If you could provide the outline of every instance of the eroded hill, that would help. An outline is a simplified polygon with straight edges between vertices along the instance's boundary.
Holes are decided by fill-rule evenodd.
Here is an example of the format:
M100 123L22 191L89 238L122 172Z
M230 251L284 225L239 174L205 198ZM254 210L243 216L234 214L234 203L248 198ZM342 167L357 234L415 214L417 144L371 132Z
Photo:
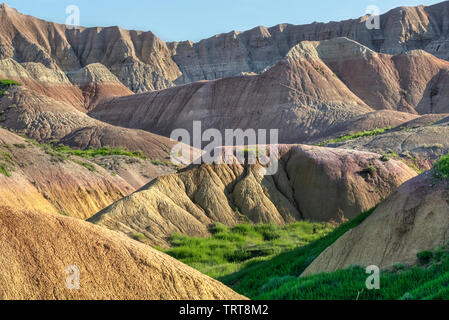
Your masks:
M445 1L432 6L402 7L391 10L380 17L381 24L380 29L370 30L366 27L367 16L345 21L302 25L281 24L270 28L260 26L244 32L234 31L214 36L196 43L189 41L166 43L151 32L130 31L117 27L102 28L100 27L71 30L64 25L48 22L21 14L4 4L0 8L1 33L0 42L0 59L13 58L20 62L39 62L50 68L66 72L74 71L93 63L102 63L125 85L134 92L165 89L175 84L183 84L201 80L211 80L239 75L243 72L252 73L260 73L282 60L289 50L302 41L318 41L344 37L352 39L375 51L391 54L398 54L417 49L424 50L443 59L448 59L447 32L449 4Z
M413 265L417 263L417 254L423 251L436 249L447 244L448 219L449 205L448 199L449 195L447 181L435 177L432 172L428 172L405 183L385 201L359 226L349 231L328 248L304 271L303 275L307 275L347 268L352 265L358 265L362 266L375 265L381 268L388 268L398 263Z
M415 176L416 172L403 163L395 160L381 161L382 156L372 153L304 146L281 146L279 169L274 176L262 176L258 165L243 166L238 164L230 165L203 165L186 169L179 173L158 178L140 190L118 201L92 217L90 221L114 230L119 230L129 235L142 234L146 237L145 242L167 246L167 239L174 233L202 236L209 235L209 226L215 222L231 225L248 221L254 223L273 223L281 225L303 219L341 222L375 206L380 200L387 196L404 182Z
M210 278L162 253L119 234L76 219L45 213L23 210L16 210L1 206L0 211L0 262L2 266L0 273L0 299L17 299L36 300L47 299L54 300L93 299L97 300L112 299L159 299L172 300L181 299L192 300L203 299L235 300L244 298L217 281ZM73 274L74 266L79 270L80 282L79 290L69 290L66 285L70 274ZM69 273L65 271L71 266Z

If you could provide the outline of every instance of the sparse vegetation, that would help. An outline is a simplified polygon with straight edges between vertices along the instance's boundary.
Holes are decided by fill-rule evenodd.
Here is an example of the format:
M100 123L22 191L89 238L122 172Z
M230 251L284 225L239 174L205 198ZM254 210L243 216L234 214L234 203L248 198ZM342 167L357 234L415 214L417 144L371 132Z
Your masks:
M71 155L86 158L91 158L101 156L109 156L116 155L146 159L146 156L140 151L132 152L120 147L114 147L114 148L106 146L99 148L91 148L84 150L71 148L67 146L61 146L54 147L54 150L59 153L67 155Z
M8 177L12 176L11 175L9 171L7 169L6 165L4 163L0 163L0 174L2 174Z
M213 277L218 278L249 267L262 261L266 261L279 254L305 245L326 235L335 228L330 224L302 221L282 227L271 225L259 225L241 224L234 227L228 227L218 223L211 228L212 237L206 238L198 238L174 234L170 240L172 247L165 252L179 260Z
M90 171L96 173L94 172L98 172L97 171L96 167L93 164L86 162L81 161L73 160L73 162L78 164L84 167Z
M442 157L434 166L434 169L433 167L435 177L442 179L449 179L449 154L447 155Z
M4 95L8 93L8 89L12 87L13 86L18 86L22 85L18 82L12 80L6 79L0 79L0 98L4 96Z
M388 162L389 160L393 158L394 159L400 159L400 156L395 152L390 150L390 151L382 153L382 157L379 159L384 162Z
M170 164L169 162L158 160L151 160L151 162L153 165L164 166L169 166Z
M347 135L342 136L338 138L324 141L317 144L317 146L324 146L341 142L345 142L344 141L357 139L363 137L380 135L392 129L391 125L390 127L382 128L378 128L371 130L366 131L362 131Z
M366 175L370 177L374 176L378 169L373 165L370 165L365 168L359 171L359 174Z
M138 241L142 241L146 239L146 236L144 234L140 233L135 233L137 234L133 234L132 237L133 239Z

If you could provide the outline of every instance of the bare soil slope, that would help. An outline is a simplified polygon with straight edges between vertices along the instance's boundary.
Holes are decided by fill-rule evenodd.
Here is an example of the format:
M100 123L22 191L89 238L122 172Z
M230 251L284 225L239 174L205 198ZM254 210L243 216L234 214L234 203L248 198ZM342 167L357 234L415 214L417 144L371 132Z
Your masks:
M47 151L4 129L0 129L0 165L4 170L0 175L0 200L3 205L15 208L30 209L72 216L82 219L86 219L113 202L134 191L135 187L128 183L118 175L112 176L112 172L86 159L74 157L69 160L65 160Z
M303 275L307 275L333 271L355 265L367 266L376 265L382 268L390 267L396 263L415 264L417 260L417 253L425 250L436 249L440 246L447 244L447 235L449 228L448 214L449 210L449 191L447 182L442 181L433 177L430 171L420 176L407 182L403 185L385 201L359 226L349 231L328 248L304 271Z
M145 235L149 243L167 246L167 237L175 233L203 236L209 235L209 226L215 222L231 225L247 221L254 223L273 223L281 225L303 219L322 221L339 221L354 217L360 213L373 207L383 198L389 195L401 184L417 174L401 161L390 160L383 163L379 154L305 146L281 146L279 170L275 176L261 176L258 165L244 166L238 164L230 165L204 165L188 168L179 173L158 178L140 190L120 200L92 217L90 221L130 235L141 233Z
M203 129L212 128L223 130L230 128L273 128L280 129L279 138L281 143L297 143L318 134L333 124L347 120L373 110L347 88L321 60L314 60L305 56L295 46L281 62L261 75L233 77L214 81L205 81L176 87L161 91L118 98L100 105L88 114L93 117L111 124L131 128L142 129L167 136L175 129L182 128L192 131L192 122L196 120L202 121Z
M59 300L76 299L209 299L240 299L244 298L217 281L212 279L158 251L119 234L76 219L39 212L14 210L0 206L0 263L2 267L0 271L0 299L55 299ZM80 273L80 290L67 290L66 283L68 275L66 271L69 266L76 266Z

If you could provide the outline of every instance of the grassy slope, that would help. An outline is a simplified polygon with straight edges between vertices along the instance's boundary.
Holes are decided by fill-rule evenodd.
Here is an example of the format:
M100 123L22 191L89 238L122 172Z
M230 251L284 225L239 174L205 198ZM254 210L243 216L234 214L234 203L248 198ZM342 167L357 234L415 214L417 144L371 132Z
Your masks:
M357 266L344 270L301 278L292 278L286 279L281 283L274 284L253 297L261 299L334 300L353 299L367 300L386 299L449 299L449 251L447 245L432 253L432 258L423 260L421 265L412 268L399 265L390 270L380 272L380 290L367 290L365 284L368 275L362 267Z
M219 278L268 260L281 253L310 243L328 234L333 228L330 224L302 221L282 227L271 225L254 225L244 224L230 228L217 223L212 230L213 235L209 238L198 238L178 235L174 235L171 240L172 247L165 252L179 260L215 278Z
M256 298L263 292L268 291L270 287L274 287L283 282L296 279L315 258L329 246L334 243L337 239L349 230L357 226L371 214L375 209L371 209L352 220L339 226L338 228L324 237L317 240L305 246L281 254L269 260L251 265L233 274L219 278L219 280L232 287L234 290L251 298Z

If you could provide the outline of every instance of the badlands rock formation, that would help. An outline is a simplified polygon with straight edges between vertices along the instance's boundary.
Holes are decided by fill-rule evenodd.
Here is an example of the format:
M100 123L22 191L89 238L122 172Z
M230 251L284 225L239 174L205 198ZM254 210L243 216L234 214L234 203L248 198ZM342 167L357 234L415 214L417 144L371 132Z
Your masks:
M188 234L194 236L205 236L209 234L209 226L215 222L231 225L243 222L284 224L302 219L325 221L333 220L338 222L354 217L360 213L373 207L382 199L389 195L401 184L417 174L402 162L393 160L382 162L379 154L305 146L281 146L279 169L275 176L261 176L258 165L245 166L237 165L203 165L186 169L179 173L158 178L137 192L115 203L92 217L90 221L114 230L118 230L130 235L141 233L145 235L148 243L166 246L168 237L175 233Z
M84 99L84 108L87 110L91 110L99 103L114 97L124 96L134 94L126 87L102 64L98 63L90 64L79 70L67 73L68 77L72 83L80 87L83 93Z
M374 111L351 92L323 61L310 59L295 46L281 62L261 75L251 76L242 76L212 81L205 81L176 87L161 91L117 98L100 105L88 114L91 116L114 125L142 129L167 136L175 129L182 128L192 131L192 121L202 121L203 129L214 128L221 130L232 128L249 128L280 129L279 138L281 143L297 143L318 134L333 124L351 119L352 117Z
M0 60L0 78L15 80L24 86L40 94L70 105L80 111L85 112L93 108L100 102L119 96L123 96L133 94L103 65L98 63L86 66L86 67L66 74L61 71L46 68L42 63L29 62L20 64L12 59Z
M449 3L445 1L441 3L427 7L422 6L414 7L401 7L392 10L380 16L380 29L368 30L366 26L367 16L356 19L339 22L319 23L314 23L307 25L298 25L282 24L269 28L260 26L248 31L242 32L234 31L214 36L196 43L189 41L168 44L173 53L173 57L182 73L182 77L178 79L178 83L186 83L201 80L209 80L237 75L243 72L254 72L259 73L276 63L284 57L290 49L302 41L316 41L327 40L339 37L346 37L354 40L375 51L391 54L400 54L410 50L421 49L443 59L449 59L449 48L447 43L449 8Z
M380 29L369 30L366 26L367 16L347 21L298 25L281 24L270 28L260 26L245 32L234 31L214 36L196 43L190 41L165 43L151 32L129 31L117 27L101 28L81 28L77 30L68 30L66 26L48 22L21 14L4 4L0 8L0 59L12 58L20 62L39 62L49 68L66 72L74 71L93 63L102 63L124 84L134 92L163 89L173 86L173 83L182 84L203 80L211 80L239 75L243 73L260 73L282 60L289 50L302 41L318 41L344 37L350 38L375 51L390 54L401 54L408 51L418 49L424 50L442 59L449 59L449 48L447 43L449 6L446 1L432 6L402 7L391 10L380 17Z
M416 166L421 169L427 170L431 168L434 162L438 160L443 156L449 153L449 122L449 114L433 114L431 115L425 115L403 123L379 135L373 136L368 136L338 143L329 144L328 146L342 148L384 153L396 154L409 163ZM353 127L358 128L358 125L366 124L366 128L373 129L371 123L356 122L352 125L348 125L347 128ZM332 137L337 137L352 130L347 129ZM384 128L387 126L378 126L378 128Z
M423 51L415 51L395 56L377 53L347 38L338 38L320 42L303 42L293 48L283 60L261 75L236 77L191 84L156 92L114 99L101 104L89 114L93 117L112 124L126 127L143 129L167 136L175 129L182 128L192 131L192 121L201 120L205 129L216 128L223 130L227 128L280 128L280 143L296 143L331 134L338 127L343 128L351 122L360 129L364 126L356 121L368 114L370 119L378 118L370 123L386 123L387 113L373 113L371 108L397 110L413 114L420 112L449 112L449 104L445 98L448 87L444 76L449 70L449 62L437 58ZM391 124L413 119L411 115L407 116L391 112ZM368 125L368 120L363 122Z
M125 236L76 219L44 213L0 207L0 263L2 267L0 271L0 299L49 299L62 300L85 299L163 299L167 300L184 299L206 299L235 300L244 298L217 281L212 279L160 252ZM66 288L67 277L75 271L65 272L69 266L77 266L80 277L80 290L70 290Z
M73 147L86 149L90 147L95 148L104 146L117 147L123 147L131 151L141 151L148 156L155 159L164 159L168 158L168 152L175 143L169 139L147 132L116 127L91 118L71 105L65 103L23 87L11 88L8 94L0 99L1 125L4 127L26 135L40 142L59 141Z
M0 175L0 201L3 206L41 211L58 214L68 215L82 219L88 218L106 206L132 192L136 189L118 175L114 176L108 171L86 159L63 160L30 143L24 139L4 129L0 129L0 165L4 170ZM85 162L95 168L95 172L86 168Z
M73 85L65 74L61 71L47 68L43 65L41 63L29 62L21 64L10 58L6 59L0 61L0 78L5 79L9 79L17 81L27 88L41 95L49 97L72 106L79 111L85 112L84 99L81 89Z
M0 59L13 58L20 62L39 62L48 68L66 72L78 70L90 64L99 62L106 66L113 73L129 88L135 92L165 88L171 86L173 81L180 75L179 69L170 57L170 53L165 43L150 32L132 31L127 31L118 27L69 29L64 25L48 22L29 16L23 15L3 3L0 8Z
M298 46L298 50L302 51L305 56L312 60L320 59L344 82L346 86L368 105L377 110L386 109L415 113L417 111L423 113L440 113L449 111L449 104L442 97L447 91L447 74L449 70L449 62L440 59L422 50L415 50L396 55L380 54L352 40L345 38L337 38L332 40L317 42L302 41Z
M376 265L382 268L387 268L396 263L413 264L417 263L417 253L425 250L436 249L441 246L447 244L447 237L449 226L447 215L449 211L449 191L447 181L442 181L433 177L431 171L407 182L403 185L374 211L361 225L349 231L328 248L304 271L303 275L307 275L333 271L355 265L367 266Z

